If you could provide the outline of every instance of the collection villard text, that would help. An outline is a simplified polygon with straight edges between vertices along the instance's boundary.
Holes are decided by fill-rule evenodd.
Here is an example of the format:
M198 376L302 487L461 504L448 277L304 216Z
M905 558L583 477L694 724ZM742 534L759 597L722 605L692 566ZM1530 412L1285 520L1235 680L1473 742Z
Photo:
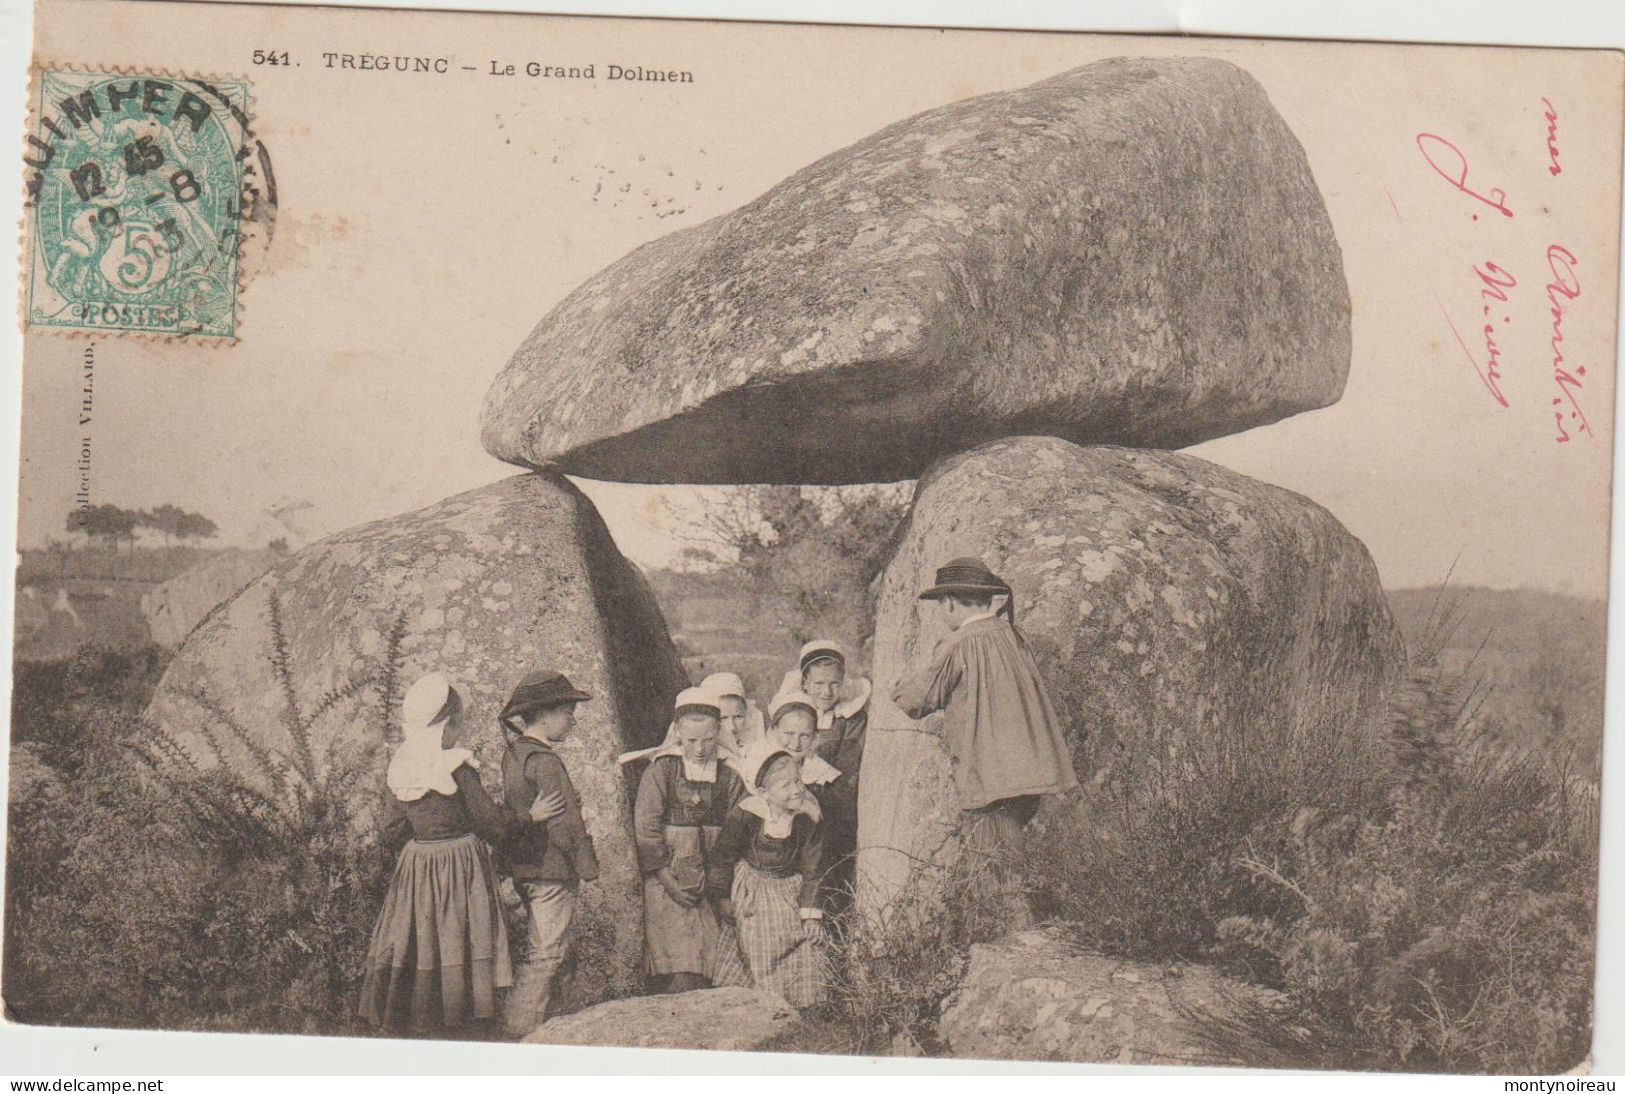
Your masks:
M478 64L470 64L445 56L395 55L321 51L320 68L339 71L428 75L442 75L465 72L491 77L521 77L594 81L690 84L696 81L691 70L646 65L590 62L583 64L555 64L536 61L488 60ZM254 50L253 64L265 66L302 67L298 56L292 50Z

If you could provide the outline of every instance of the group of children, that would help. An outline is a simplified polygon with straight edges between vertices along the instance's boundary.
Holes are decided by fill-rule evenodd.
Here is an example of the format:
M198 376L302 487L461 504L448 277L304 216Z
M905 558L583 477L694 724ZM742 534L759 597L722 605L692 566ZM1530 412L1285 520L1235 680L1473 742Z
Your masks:
M856 846L856 801L870 690L867 680L848 681L845 650L833 641L815 641L805 645L764 715L749 702L739 676L721 672L678 695L667 737L659 747L621 755L623 765L647 759L634 804L634 830L644 895L645 971L658 991L679 991L708 986L752 985L781 994L795 1006L810 1006L822 996L822 921L849 904Z
M512 1032L527 1032L542 1020L567 957L579 883L597 878L598 863L574 787L555 748L574 729L576 704L592 698L558 672L538 671L520 680L498 718L508 742L502 763L503 803L493 801L482 785L473 753L456 745L464 726L461 694L443 674L433 672L415 682L403 699L403 738L386 772L384 841L400 853L370 944L362 990L360 1016L378 1026L419 1029L494 1024L498 1016L498 989L509 989L505 1017ZM524 963L514 970L497 882L498 864L529 909L530 937Z
M643 894L644 970L655 990L675 992L710 986L751 985L805 1008L820 1001L826 989L825 920L850 904L855 873L859 776L868 724L869 682L848 675L846 653L837 642L808 642L763 713L749 701L739 676L721 672L678 694L663 743L619 757L623 765L642 762L632 822ZM521 680L498 718L506 737L500 804L483 789L472 753L455 746L463 725L461 697L449 680L435 672L414 683L403 701L403 740L388 765L385 839L403 848L369 950L360 1013L377 1025L420 1028L496 1022L499 989L510 988L502 1016L511 1032L523 1035L540 1024L563 989L579 885L597 878L599 868L573 785L555 748L574 727L576 704L592 699L560 673L540 670ZM1009 606L1010 589L978 561L962 559L944 566L922 599L939 601L951 630L927 663L899 682L893 699L913 718L944 711L943 731L958 788L967 847L1001 857L1036 810L1038 796L1077 785L1053 709ZM529 913L529 944L519 969L513 968L497 882L499 871L511 878ZM1007 877L1000 884L1020 922L1019 884Z
M847 681L845 652L837 642L809 642L764 714L748 700L740 677L722 672L679 694L663 744L619 757L622 764L642 762L632 824L643 890L644 969L656 991L680 991L709 986L753 985L803 1008L820 1001L824 985L823 919L847 905L855 850L857 781L867 723L868 681ZM498 717L506 738L500 803L485 792L473 753L456 745L463 729L462 698L446 676L433 672L416 682L403 698L403 738L386 772L384 841L401 852L367 958L360 1014L378 1026L421 1029L503 1022L514 1035L533 1031L565 991L578 887L598 877L598 863L574 787L556 748L574 728L576 705L592 698L558 672L538 671L521 680ZM502 914L498 875L509 876L528 912L530 939L516 968Z

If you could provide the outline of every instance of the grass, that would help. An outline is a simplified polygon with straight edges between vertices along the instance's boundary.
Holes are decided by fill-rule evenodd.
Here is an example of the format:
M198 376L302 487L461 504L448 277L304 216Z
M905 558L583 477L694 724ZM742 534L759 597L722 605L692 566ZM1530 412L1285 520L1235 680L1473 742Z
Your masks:
M211 763L196 747L139 716L156 678L148 662L162 655L89 650L75 658L84 676L123 687L116 703L91 701L76 715L57 711L59 666L21 664L13 715L21 737L45 744L68 736L76 741L78 764L65 788L42 786L10 803L7 889L6 1002L24 1022L334 1034L359 1032L353 1013L368 939L390 873L390 855L365 834L372 826L369 757L333 761L316 747L322 720L341 716L377 719L375 740L383 742L398 700L399 634L379 663L308 706L296 698L279 604L273 600L265 654L285 697L282 719L293 746L285 753L268 749L204 690L190 695L211 717L203 722L207 748L230 763Z

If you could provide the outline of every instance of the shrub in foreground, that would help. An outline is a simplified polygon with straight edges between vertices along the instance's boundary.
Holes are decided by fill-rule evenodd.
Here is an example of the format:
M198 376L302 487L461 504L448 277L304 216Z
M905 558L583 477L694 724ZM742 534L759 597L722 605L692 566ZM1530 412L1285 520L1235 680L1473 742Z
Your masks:
M234 740L248 758L245 770L201 766L182 743L130 712L129 696L89 704L82 717L82 735L93 740L74 778L11 806L7 898L7 1002L25 1022L332 1033L357 1032L352 1014L369 935L389 876L390 856L369 836L376 793L373 756L346 762L319 761L312 741L318 720L339 714L379 719L379 741L396 701L397 646L392 641L381 664L306 711L289 700L283 718L294 746L287 755L269 752L228 716L217 717L214 732ZM287 652L274 603L267 654L280 675L287 672Z
M1283 993L1283 1005L1209 1023L1216 1050L1262 1065L1521 1073L1562 1071L1588 1052L1596 918L1598 820L1596 787L1556 753L1518 753L1474 736L1472 716L1479 697L1466 672L1442 672L1435 655L1451 622L1441 618L1419 644L1409 678L1396 694L1385 719L1359 732L1264 741L1244 725L1176 753L1125 758L1107 778L1086 788L1080 807L1030 831L1035 896L1087 946L1138 959L1208 961Z

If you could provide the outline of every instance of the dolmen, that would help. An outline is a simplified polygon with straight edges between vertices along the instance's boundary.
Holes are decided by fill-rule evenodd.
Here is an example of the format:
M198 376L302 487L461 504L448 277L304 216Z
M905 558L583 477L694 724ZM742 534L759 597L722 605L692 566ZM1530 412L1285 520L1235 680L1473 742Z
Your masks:
M937 855L955 816L941 740L886 702L892 680L937 637L915 594L944 560L975 554L1008 578L1085 787L1108 781L1123 755L1172 755L1184 741L1244 722L1264 740L1344 732L1373 716L1404 658L1370 555L1333 515L1307 499L1172 450L1330 405L1341 397L1350 364L1350 302L1337 241L1303 149L1253 77L1221 59L1120 59L919 113L814 162L734 212L648 242L587 281L543 316L487 390L479 425L486 450L525 472L415 512L340 533L294 554L212 613L185 639L148 712L200 762L257 771L262 753L313 752L322 764L383 763L397 682L438 669L468 689L470 726L492 726L505 689L537 664L561 666L599 699L584 705L570 763L604 872L583 894L585 1000L636 991L641 922L628 790L613 757L660 740L671 696L688 683L652 593L568 475L634 483L845 484L918 480L912 507L880 579L873 645L876 691L860 799L859 911L882 913L919 863ZM495 731L470 737L490 779L501 742Z

